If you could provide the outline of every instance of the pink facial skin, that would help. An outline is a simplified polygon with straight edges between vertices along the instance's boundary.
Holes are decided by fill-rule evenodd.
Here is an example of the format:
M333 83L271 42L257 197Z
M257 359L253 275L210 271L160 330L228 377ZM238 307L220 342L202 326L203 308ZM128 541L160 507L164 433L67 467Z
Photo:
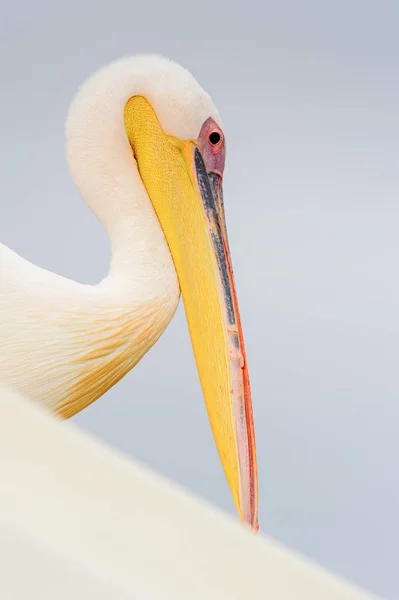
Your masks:
M216 173L222 180L225 163L225 140L224 135L221 129L213 119L210 116L204 123L201 129L198 139L198 145L207 169L208 173Z

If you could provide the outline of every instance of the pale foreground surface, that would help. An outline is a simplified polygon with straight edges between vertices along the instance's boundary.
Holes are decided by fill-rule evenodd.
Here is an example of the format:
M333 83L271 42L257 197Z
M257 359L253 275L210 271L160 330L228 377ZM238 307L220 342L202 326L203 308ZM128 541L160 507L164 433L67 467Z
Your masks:
M227 600L243 599L276 600L364 600L372 598L262 536L256 537L225 516L112 449L94 440L69 423L60 423L20 397L0 389L0 598L6 600L34 599L115 600L129 599L146 600L188 599Z

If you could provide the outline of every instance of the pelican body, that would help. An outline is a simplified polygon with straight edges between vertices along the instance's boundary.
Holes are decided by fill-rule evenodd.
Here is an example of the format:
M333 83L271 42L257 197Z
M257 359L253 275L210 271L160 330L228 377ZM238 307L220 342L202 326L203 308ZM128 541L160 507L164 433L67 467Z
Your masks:
M182 293L192 344L207 410L219 454L234 501L242 521L257 531L257 470L250 387L224 214L222 184L225 159L225 140L220 117L211 99L187 71L173 62L159 56L139 56L118 61L97 72L81 87L71 105L66 124L66 154L72 177L84 200L106 229L111 242L112 254L108 276L96 286L81 284L34 266L5 246L0 246L0 383L64 418L70 417L94 402L129 371L156 342L173 317Z

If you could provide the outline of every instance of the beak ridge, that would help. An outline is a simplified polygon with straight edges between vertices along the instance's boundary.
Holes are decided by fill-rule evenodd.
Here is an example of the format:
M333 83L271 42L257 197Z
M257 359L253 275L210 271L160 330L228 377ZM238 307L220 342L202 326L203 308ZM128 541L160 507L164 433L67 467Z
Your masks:
M250 387L241 322L239 313L228 241L223 201L223 193L221 176L216 173L207 173L204 161L199 150L195 148L195 155L194 159L197 179L217 263L223 297L225 325L226 330L229 360L229 365L232 386L230 392L235 433L239 476L239 512L243 521L256 531L258 530L257 511L257 476L255 438Z

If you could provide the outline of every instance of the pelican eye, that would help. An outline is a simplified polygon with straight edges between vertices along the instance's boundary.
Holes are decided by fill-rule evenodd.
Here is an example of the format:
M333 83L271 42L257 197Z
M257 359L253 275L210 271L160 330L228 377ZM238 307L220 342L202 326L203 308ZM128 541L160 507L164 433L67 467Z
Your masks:
M209 140L212 145L217 145L221 140L221 136L219 132L215 131L209 135Z

